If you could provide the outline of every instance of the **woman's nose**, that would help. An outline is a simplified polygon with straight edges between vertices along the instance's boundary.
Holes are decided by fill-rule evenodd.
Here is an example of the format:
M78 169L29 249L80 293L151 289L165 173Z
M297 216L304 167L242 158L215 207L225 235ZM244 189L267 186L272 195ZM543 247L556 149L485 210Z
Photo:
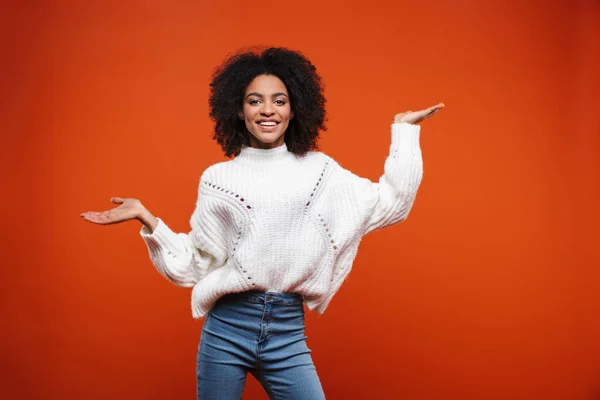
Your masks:
M264 102L262 107L261 112L266 115L270 115L273 114L273 105L268 102Z

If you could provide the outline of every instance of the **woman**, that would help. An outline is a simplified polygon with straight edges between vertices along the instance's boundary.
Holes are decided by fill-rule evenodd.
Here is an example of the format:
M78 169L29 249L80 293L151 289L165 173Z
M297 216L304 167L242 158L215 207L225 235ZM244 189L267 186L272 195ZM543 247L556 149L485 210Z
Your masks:
M392 142L383 175L377 184L356 176L316 149L319 132L325 129L325 100L320 78L311 62L299 53L282 48L272 48L259 52L237 53L216 70L211 83L210 114L215 123L214 137L232 160L212 165L201 175L196 208L192 216L190 234L174 233L161 219L154 216L136 199L115 197L110 200L119 206L109 211L82 213L84 220L100 224L110 224L136 219L142 223L141 235L146 242L152 262L162 275L179 286L192 287L192 311L195 318L206 316L197 355L197 399L240 399L248 371L258 379L272 399L323 399L324 395L306 343L303 302L311 309L323 312L351 269L362 236L372 231L405 220L412 206L422 177L422 161L419 143L420 127L415 124L435 114L443 103L422 111L397 114L392 129Z

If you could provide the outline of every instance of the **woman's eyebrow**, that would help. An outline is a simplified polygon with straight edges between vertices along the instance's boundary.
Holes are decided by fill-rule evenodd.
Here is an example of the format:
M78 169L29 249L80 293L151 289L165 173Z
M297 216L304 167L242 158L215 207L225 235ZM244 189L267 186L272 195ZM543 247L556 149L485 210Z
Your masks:
M251 96L255 96L261 98L265 97L261 94L256 92L251 92L245 97L247 98ZM283 96L288 97L287 93L279 92L273 94L272 97L276 97Z

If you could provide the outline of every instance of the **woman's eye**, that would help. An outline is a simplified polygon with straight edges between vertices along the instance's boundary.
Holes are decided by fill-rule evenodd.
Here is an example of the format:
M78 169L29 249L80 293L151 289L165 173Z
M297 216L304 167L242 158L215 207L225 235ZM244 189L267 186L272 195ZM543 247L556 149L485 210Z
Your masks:
M256 100L252 100L248 103L251 105L255 105L258 104L259 100L258 100L254 99Z
M276 100L276 104L279 105L284 105L286 104L285 101L281 100Z

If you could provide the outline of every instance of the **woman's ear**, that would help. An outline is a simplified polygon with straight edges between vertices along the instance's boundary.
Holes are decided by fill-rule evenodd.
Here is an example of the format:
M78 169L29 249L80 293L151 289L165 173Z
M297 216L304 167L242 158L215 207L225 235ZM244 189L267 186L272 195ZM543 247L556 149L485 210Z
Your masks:
M239 111L238 114L238 118L242 120L244 120L244 116L243 111Z
M290 119L293 119L294 117L294 113L292 112L290 112Z

